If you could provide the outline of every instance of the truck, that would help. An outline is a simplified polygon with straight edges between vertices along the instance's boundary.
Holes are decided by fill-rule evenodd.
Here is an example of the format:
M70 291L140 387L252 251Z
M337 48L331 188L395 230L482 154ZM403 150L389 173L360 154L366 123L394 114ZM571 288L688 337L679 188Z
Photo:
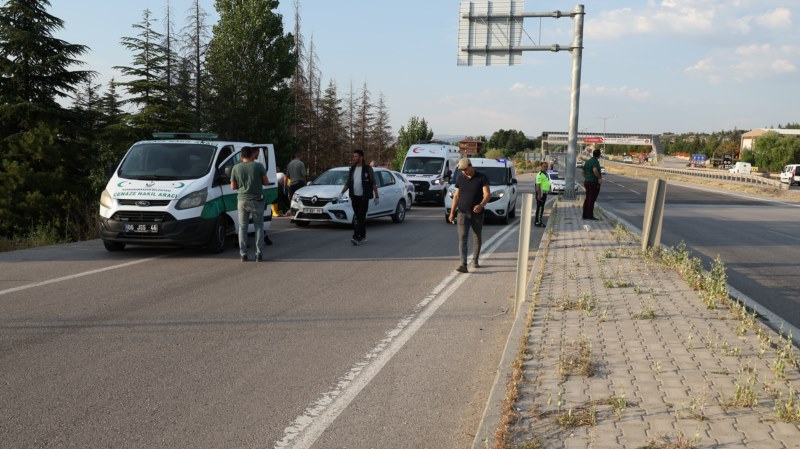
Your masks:
M458 147L438 142L423 142L411 146L406 154L401 171L414 186L415 194L415 202L433 202L439 205L444 205L448 185L459 160L462 156Z
M257 161L266 167L269 185L263 186L265 204L269 205L278 197L274 145L239 142L216 141L218 135L210 133L154 133L154 139L134 143L110 175L110 179L100 198L99 207L99 232L101 240L108 251L121 251L128 245L154 245L203 246L213 253L223 252L227 238L238 233L237 192L230 188L230 169L241 160L241 150L245 145L261 149ZM272 208L264 207L264 232L269 229L272 218ZM251 222L247 231L255 231Z

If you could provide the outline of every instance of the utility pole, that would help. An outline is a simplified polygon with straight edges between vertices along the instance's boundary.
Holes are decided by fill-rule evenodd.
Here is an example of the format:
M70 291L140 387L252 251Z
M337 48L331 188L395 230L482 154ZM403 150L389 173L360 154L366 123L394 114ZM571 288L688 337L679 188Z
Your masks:
M584 5L578 4L573 11L531 12L520 11L525 6L522 0L513 0L508 2L474 1L461 3L459 23L459 47L458 64L471 66L514 65L521 62L521 52L526 51L548 51L555 52L566 50L572 52L572 78L567 160L566 161L565 190L561 197L564 200L576 200L575 181L581 69L583 41ZM574 19L573 42L567 45L521 45L520 41L524 31L521 26L523 18L557 18L570 17Z
M606 142L605 144L606 136L606 123L608 119L614 118L618 118L617 114L612 116L599 117L595 117L595 118L603 120L603 152L605 155L606 149Z

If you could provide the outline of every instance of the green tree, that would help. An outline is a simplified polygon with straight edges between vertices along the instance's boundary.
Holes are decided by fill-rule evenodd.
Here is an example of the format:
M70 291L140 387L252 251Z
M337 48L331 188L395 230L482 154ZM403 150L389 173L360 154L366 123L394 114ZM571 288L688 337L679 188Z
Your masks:
M86 188L88 169L95 155L80 146L77 131L84 118L83 114L63 108L56 100L77 93L80 83L94 76L92 72L70 69L84 63L76 58L85 53L88 47L69 43L54 37L52 33L64 27L63 21L47 12L50 3L46 0L7 0L0 9L0 188L0 233L9 236L25 233L42 226L58 229L58 235L65 235L74 221Z
M402 166L406 154L411 145L423 141L428 141L432 139L434 134L433 130L428 128L428 125L425 119L412 116L407 123L407 127L401 126L398 137L398 143L394 160L392 165L395 170L400 170Z
M162 44L164 36L152 28L157 20L152 17L152 13L147 9L143 11L142 21L133 25L138 34L134 37L123 37L121 42L124 47L133 52L132 66L115 66L122 74L133 79L117 84L127 89L129 97L125 102L136 106L140 109L131 115L130 119L133 126L139 129L142 138L148 138L153 131L172 131L173 125L169 119L168 95L169 85L167 79L167 58L166 49Z
M292 96L288 81L294 73L297 61L294 51L294 39L290 33L284 34L282 16L274 11L280 2L274 0L217 0L214 4L220 19L213 28L213 36L208 49L206 65L210 79L211 94L212 128L225 138L274 144L282 160L288 159L294 147L290 129L293 119Z

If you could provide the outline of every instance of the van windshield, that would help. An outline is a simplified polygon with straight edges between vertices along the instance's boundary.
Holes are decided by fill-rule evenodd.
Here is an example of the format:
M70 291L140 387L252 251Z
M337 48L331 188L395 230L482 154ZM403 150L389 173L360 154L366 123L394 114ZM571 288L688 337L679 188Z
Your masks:
M444 161L444 158L434 157L410 157L405 159L405 162L401 172L405 174L411 174L436 175L441 174Z
M152 180L164 180L197 179L209 173L216 150L215 146L206 144L188 143L151 142L134 145L129 151L125 157L119 169L118 176L129 179Z

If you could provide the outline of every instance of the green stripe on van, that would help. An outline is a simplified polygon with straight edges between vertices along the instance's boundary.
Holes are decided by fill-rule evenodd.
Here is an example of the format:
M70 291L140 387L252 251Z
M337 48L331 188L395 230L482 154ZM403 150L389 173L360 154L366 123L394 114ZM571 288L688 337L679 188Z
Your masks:
M237 208L237 193L233 193L224 196L218 197L205 203L201 216L202 218L211 218L216 217L226 212L236 212ZM266 205L270 205L278 198L278 191L277 187L263 188L263 193L265 197L265 201Z

